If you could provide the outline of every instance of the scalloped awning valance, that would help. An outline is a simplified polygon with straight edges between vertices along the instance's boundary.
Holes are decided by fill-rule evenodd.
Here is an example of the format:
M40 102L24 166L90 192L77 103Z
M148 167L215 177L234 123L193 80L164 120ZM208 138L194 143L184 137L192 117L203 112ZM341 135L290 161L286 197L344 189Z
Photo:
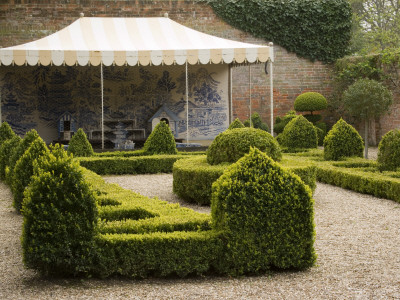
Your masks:
M182 25L168 18L118 18L82 17L60 31L38 40L21 45L0 49L0 65L54 65L82 66L89 65L97 66L101 63L106 66L113 65L122 66L174 64L182 65L186 63L191 64L248 63L265 62L273 58L272 47L239 42L225 39L202 33Z

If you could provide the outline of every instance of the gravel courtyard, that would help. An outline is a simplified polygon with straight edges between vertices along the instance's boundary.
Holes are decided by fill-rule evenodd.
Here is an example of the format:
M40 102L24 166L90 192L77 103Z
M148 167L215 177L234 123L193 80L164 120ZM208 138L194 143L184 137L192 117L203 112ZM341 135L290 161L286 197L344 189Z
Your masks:
M316 250L318 255L317 266L303 272L277 272L261 276L233 278L210 276L186 278L133 280L116 277L103 280L95 279L84 279L42 278L33 271L24 269L22 259L20 241L22 218L12 207L12 198L9 188L0 181L0 222L2 229L0 233L0 299L400 299L400 204L391 201L357 193L328 185L318 183L315 195ZM159 174L157 175L122 176L108 176L104 178L109 182L113 182L151 197L155 196L173 202L180 202L179 198L172 194L172 174ZM210 208L190 205L194 209L207 213Z

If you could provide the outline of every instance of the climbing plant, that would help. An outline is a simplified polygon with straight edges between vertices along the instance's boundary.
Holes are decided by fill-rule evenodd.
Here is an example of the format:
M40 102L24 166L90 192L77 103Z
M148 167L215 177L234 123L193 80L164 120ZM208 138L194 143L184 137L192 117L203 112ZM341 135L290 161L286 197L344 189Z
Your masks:
M319 60L325 62L332 62L344 56L349 46L351 36L352 10L348 0L267 0L198 0L202 2L207 2L218 16L234 27L266 40L271 41L300 56L313 60Z

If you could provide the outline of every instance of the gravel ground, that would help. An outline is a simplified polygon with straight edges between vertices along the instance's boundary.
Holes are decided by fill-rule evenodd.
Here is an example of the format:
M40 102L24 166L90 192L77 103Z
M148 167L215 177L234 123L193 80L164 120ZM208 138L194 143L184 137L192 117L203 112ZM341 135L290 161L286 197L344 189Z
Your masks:
M0 222L2 229L0 236L0 299L400 299L400 205L392 201L361 194L328 185L318 183L315 195L316 250L318 254L317 266L302 272L277 272L261 276L231 278L210 276L180 279L159 279L133 280L117 277L103 280L93 279L68 279L44 278L23 267L20 243L22 217L15 212L11 205L11 195L8 188L0 181ZM175 202L180 200L171 193L172 175L160 174L161 175L119 176L107 176L107 180L148 195ZM205 212L208 208L193 206Z

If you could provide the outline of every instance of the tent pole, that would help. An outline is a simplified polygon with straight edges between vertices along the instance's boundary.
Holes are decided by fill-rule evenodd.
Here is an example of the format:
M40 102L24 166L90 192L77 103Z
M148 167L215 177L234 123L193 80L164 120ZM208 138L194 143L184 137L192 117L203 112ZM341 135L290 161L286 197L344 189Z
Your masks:
M249 64L249 112L250 114L249 119L250 123L250 127L252 127L252 118L251 120L252 112L252 99L251 95L252 97L251 88L251 64Z
M232 89L232 66L230 63L229 68L229 94L230 116L230 120L229 124L233 122L233 106Z
M270 131L272 136L274 135L273 132L273 127L274 123L273 121L274 117L273 108L274 104L273 93L273 65L274 57L273 59L274 54L273 49L273 43L271 42L270 41L269 45L271 49L270 54L270 119Z
M2 113L1 108L2 102L1 93L1 89L0 91L0 126L2 123Z
M187 59L186 61L185 68L186 78L185 83L186 81L186 102L187 106L186 117L186 143L189 143L189 107L188 84L188 68Z
M104 93L103 76L103 64L101 61L101 137L102 149L104 149Z

